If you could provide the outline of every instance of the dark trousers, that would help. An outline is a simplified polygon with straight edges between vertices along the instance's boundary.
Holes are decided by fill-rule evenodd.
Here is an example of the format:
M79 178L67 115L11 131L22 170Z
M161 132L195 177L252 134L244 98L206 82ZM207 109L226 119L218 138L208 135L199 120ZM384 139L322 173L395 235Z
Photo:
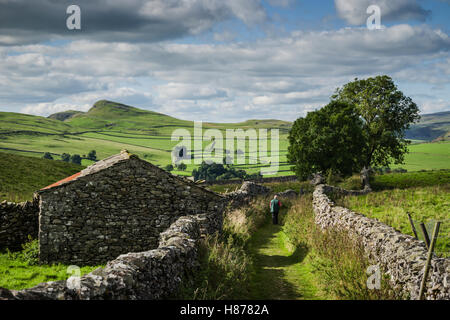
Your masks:
M279 213L278 211L274 211L273 213L272 211L272 221L274 225L277 225L278 223L278 213Z

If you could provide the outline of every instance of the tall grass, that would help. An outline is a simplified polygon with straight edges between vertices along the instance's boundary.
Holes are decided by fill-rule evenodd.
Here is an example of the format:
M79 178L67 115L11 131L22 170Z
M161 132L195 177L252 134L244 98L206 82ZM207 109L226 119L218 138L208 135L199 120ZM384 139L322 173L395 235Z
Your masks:
M307 263L311 264L320 281L321 290L338 299L366 300L394 299L399 298L396 293L390 286L386 277L382 278L380 290L370 290L367 285L368 276L365 271L371 264L366 257L360 244L353 241L347 233L330 230L321 230L314 222L314 215L312 207L312 195L305 195L294 202L287 214L283 228L291 243L297 247L308 247L309 253Z
M176 299L203 300L242 299L247 299L249 292L248 290L253 270L253 261L247 250L248 241L253 233L262 225L268 221L267 208L268 199L260 198L253 201L250 205L240 208L226 211L224 218L223 231L220 235L208 236L202 240L199 246L199 257L200 265L193 275L185 278L179 291L172 297Z
M419 226L421 222L426 224L430 236L435 221L441 221L440 237L437 240L435 251L441 256L450 257L450 184L433 186L410 188L405 190L397 189L387 191L373 192L363 196L348 196L335 199L337 204L361 213L371 218L375 218L382 222L395 228L403 233L414 236L407 213L410 212L420 239L423 240Z

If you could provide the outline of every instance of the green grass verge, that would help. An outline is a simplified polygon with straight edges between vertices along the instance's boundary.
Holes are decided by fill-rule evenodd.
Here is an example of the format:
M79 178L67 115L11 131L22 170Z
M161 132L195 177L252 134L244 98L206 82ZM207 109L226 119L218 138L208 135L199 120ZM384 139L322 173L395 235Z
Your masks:
M69 265L60 264L44 265L39 265L37 261L38 251L38 244L37 239L24 245L24 249L22 251L12 253L8 251L4 253L0 253L0 287L15 290L30 288L44 282L63 280L68 279L72 274L67 273ZM80 268L80 276L88 273L102 266L84 266Z
M450 257L450 184L439 185L406 189L396 189L370 193L364 196L348 196L337 199L337 203L340 205L361 213L368 217L377 219L382 222L395 228L403 233L414 236L407 214L409 212L414 220L416 229L419 235L419 239L423 239L419 226L421 222L426 224L430 238L434 225L434 221L441 221L440 236L437 240L435 251L439 252L440 255Z
M434 171L416 172L398 173L394 173L374 176L371 180L371 185L372 189L376 191L395 188L404 189L418 187L434 186L441 185L445 185L450 183L450 170L436 170Z

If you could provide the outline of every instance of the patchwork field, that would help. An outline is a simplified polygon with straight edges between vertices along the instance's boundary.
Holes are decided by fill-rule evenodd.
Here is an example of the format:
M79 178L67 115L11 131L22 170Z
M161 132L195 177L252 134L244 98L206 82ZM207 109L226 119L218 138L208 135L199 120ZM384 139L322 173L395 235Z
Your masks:
M96 150L98 159L106 158L125 149L156 165L163 167L171 163L171 150L180 142L171 140L172 133L178 129L183 129L191 135L192 156L198 155L201 150L195 150L193 137L194 122L182 120L162 114L108 101L99 101L87 112L64 112L53 115L48 118L15 113L0 112L0 151L13 154L41 158L45 152L50 152L55 159L60 160L62 153L77 154L83 157L81 165L86 166L93 163L85 157L92 150ZM225 138L227 129L242 130L254 129L259 135L259 129L268 129L268 139L253 140L239 141L235 138L234 146L245 158L245 163L238 163L236 158L234 164L237 169L244 169L250 174L257 173L269 165L260 160L260 154L249 146L252 145L259 149L259 142L267 146L267 155L274 157L273 164L279 164L275 176L292 175L286 156L288 148L288 134L291 124L290 122L275 120L249 120L241 123L202 123L204 135L208 129L217 129ZM446 169L450 168L450 140L432 143L416 143L411 145L405 159L405 164L391 166L393 168L404 168L410 171ZM220 141L213 141L204 138L202 145L203 151L214 146L218 152L222 151L222 156L213 152L212 156L220 162L226 153L226 145L220 146ZM278 152L272 151L271 129L278 129L280 134ZM185 161L187 169L183 171L174 170L174 174L189 175L199 165ZM436 119L427 115L424 125L432 125Z

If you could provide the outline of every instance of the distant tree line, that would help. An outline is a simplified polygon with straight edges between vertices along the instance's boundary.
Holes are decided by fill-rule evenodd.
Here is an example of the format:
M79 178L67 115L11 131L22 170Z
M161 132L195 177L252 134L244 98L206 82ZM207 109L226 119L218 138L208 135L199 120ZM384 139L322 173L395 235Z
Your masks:
M83 158L94 161L97 161L96 150L92 150L88 153L87 157L86 155L80 156L79 154L75 154L71 155L67 153L63 153L61 156L61 160L68 163L72 163L74 164L81 165L82 160ZM44 159L55 160L50 152L45 152L43 156Z
M185 171L187 169L187 165L184 163L179 163L179 164L172 165L174 164L169 164L164 167L165 170L170 172L174 170L175 168L181 171Z
M262 177L260 173L253 174L249 174L244 170L235 168L231 165L226 165L215 163L207 164L206 162L202 162L200 166L192 171L192 175L195 181L200 180L213 181L218 180L241 179L258 179Z

